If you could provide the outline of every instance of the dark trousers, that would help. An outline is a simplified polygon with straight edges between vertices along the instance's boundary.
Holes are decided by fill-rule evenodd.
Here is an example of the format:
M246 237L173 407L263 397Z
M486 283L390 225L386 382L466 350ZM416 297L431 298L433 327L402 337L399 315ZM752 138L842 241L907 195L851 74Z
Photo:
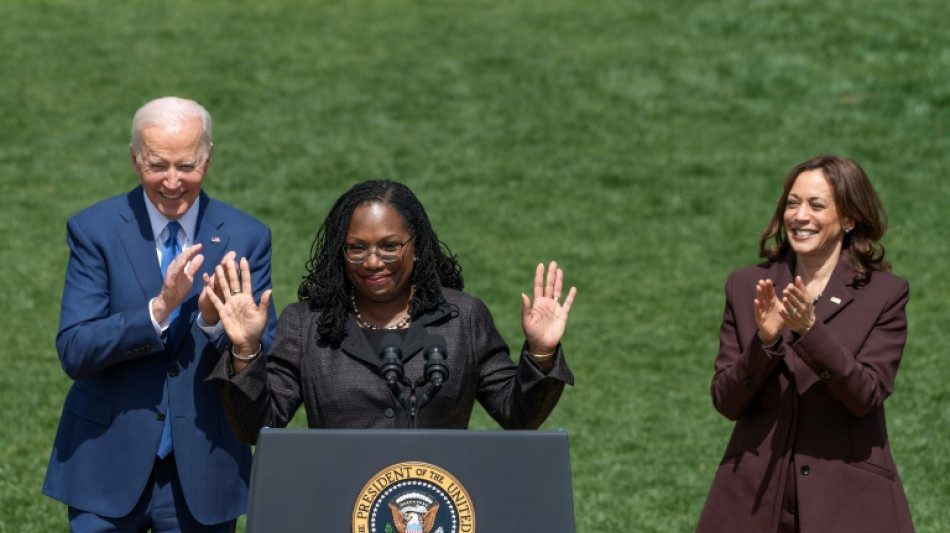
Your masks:
M236 520L208 526L198 523L192 515L184 498L173 453L164 459L157 459L150 478L137 504L128 515L118 518L105 517L71 507L68 508L70 533L144 533L150 531L154 533L235 533Z

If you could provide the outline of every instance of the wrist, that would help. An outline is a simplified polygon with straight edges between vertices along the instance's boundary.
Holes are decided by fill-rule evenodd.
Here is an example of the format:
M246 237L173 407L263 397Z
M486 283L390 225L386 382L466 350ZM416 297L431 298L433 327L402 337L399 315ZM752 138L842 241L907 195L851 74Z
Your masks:
M235 359L242 361L248 362L254 359L260 355L262 351L262 346L259 342L256 351L251 352L251 350L238 348L240 349L235 350L234 344L230 348L231 356Z
M537 350L529 345L526 348L527 353L533 358L538 361L544 361L549 360L553 358L556 352L556 347L552 349L542 350Z
M759 332L758 336L761 343L764 349L769 350L773 349L777 346L781 339L781 335L777 335L772 339L767 339L762 336L761 332Z

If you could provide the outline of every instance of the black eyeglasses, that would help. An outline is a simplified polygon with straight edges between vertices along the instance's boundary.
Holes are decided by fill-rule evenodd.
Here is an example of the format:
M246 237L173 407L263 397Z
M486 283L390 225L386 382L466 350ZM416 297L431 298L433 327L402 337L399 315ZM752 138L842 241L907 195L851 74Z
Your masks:
M347 261L356 264L360 264L366 261L371 254L375 254L383 263L392 263L400 259L402 255L402 249L413 239L409 239L403 243L388 241L371 248L363 244L343 244L343 250L344 256Z

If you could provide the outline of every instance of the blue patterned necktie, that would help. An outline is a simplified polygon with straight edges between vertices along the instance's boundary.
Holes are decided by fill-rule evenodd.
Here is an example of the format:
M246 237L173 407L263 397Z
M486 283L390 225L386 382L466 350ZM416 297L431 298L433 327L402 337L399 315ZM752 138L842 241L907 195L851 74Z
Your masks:
M163 281L169 265L181 251L177 237L181 227L178 222L172 221L165 227L168 231L168 235L163 243L161 261L160 265ZM172 449L171 422L170 406L166 409L160 443L157 453L159 458L163 459L168 456ZM169 315L169 330L178 314L177 306Z

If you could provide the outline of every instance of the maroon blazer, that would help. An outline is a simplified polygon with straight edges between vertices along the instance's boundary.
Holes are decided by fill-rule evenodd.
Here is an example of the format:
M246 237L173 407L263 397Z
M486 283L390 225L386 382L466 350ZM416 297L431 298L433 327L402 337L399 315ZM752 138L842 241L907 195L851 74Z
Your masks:
M716 410L737 423L713 482L696 531L701 532L776 532L786 487L795 486L801 532L907 533L914 531L909 508L889 447L883 403L891 393L908 331L905 310L910 288L905 280L886 272L873 272L867 285L859 289L852 284L853 269L841 259L815 308L816 323L800 338L786 329L774 350L765 350L758 336L752 310L757 280L770 278L778 292L793 280L794 253L770 265L747 267L731 274L726 286L727 301L720 332L720 347L710 393Z

